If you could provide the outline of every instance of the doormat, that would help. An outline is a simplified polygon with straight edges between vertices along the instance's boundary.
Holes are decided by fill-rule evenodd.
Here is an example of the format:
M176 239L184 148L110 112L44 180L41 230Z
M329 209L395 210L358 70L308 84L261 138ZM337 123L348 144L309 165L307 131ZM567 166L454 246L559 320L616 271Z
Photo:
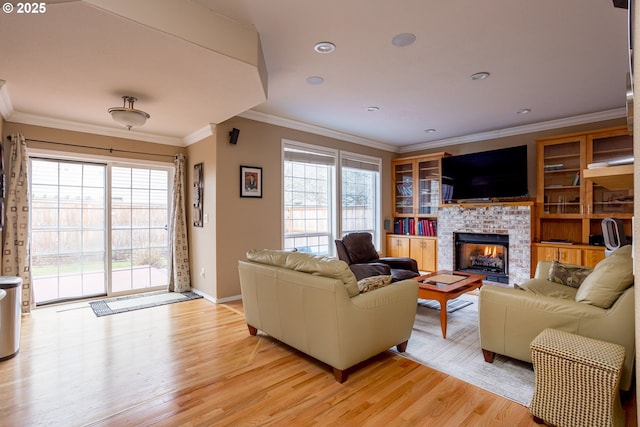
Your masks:
M160 292L158 293L134 295L105 300L90 302L89 304L97 317L105 316L125 312L153 307L185 301L202 298L202 296L192 292L177 293L175 292Z
M451 313L473 304L474 302L457 298L447 301L447 313ZM418 299L418 305L432 309L440 310L440 304L438 301L432 300Z

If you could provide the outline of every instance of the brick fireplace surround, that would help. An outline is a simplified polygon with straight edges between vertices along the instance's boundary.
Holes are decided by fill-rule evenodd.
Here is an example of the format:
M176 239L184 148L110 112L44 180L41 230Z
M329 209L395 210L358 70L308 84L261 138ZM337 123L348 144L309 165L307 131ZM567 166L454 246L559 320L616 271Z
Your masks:
M508 266L509 284L522 283L530 278L531 266L532 217L533 203L494 203L474 206L469 204L449 205L439 209L437 226L438 250L438 270L453 270L454 260L454 233L474 233L507 234L509 238L509 253Z

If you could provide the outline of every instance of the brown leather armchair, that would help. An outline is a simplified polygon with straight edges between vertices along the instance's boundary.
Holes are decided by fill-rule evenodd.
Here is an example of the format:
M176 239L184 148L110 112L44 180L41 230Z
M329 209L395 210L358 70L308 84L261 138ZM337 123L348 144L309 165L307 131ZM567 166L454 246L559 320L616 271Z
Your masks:
M366 232L354 232L346 235L340 240L335 240L338 257L341 260L346 262L358 280L371 276L382 275L392 275L395 281L416 277L420 275L415 259L403 257L380 257L373 244L371 234Z

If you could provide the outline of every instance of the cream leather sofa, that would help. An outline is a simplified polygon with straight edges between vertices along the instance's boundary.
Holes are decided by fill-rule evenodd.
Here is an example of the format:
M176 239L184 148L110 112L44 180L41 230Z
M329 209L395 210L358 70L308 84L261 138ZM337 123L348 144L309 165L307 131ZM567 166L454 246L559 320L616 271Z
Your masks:
M591 338L622 345L626 351L620 387L623 391L630 389L635 358L634 315L634 294L631 247L626 245L598 263L577 289L549 280L551 262L542 261L538 264L534 278L520 285L520 289L486 285L481 288L479 299L479 327L481 347L487 362L492 362L495 353L521 360L531 362L530 344L537 335L546 328L556 329ZM564 265L570 269L580 266Z
M418 283L413 280L404 280L364 293L360 293L355 277L345 262L334 259L314 256L302 253L267 250L252 250L247 253L247 260L239 260L239 273L245 317L251 336L259 330L331 366L336 380L343 383L347 377L347 369L394 346L400 351L404 351L411 334L417 306Z

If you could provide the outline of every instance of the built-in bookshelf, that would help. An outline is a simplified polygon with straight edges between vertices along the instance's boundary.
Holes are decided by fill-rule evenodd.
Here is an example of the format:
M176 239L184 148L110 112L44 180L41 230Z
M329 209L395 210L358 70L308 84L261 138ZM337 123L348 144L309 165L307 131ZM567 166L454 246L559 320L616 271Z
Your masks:
M537 140L537 215L531 265L536 266L537 261L545 259L589 265L604 257L604 247L589 245L594 241L602 241L597 237L602 235L602 219L614 216L622 221L627 235L631 235L631 219L633 215L633 155L633 139L626 126L617 127L545 138Z
M388 235L387 244L387 255L392 256L410 256L418 260L419 268L426 271L432 271L437 264L436 259L437 214L442 201L441 186L441 159L450 154L442 152L421 156L417 156L395 159L392 164L393 176L393 205L394 209L393 228Z

